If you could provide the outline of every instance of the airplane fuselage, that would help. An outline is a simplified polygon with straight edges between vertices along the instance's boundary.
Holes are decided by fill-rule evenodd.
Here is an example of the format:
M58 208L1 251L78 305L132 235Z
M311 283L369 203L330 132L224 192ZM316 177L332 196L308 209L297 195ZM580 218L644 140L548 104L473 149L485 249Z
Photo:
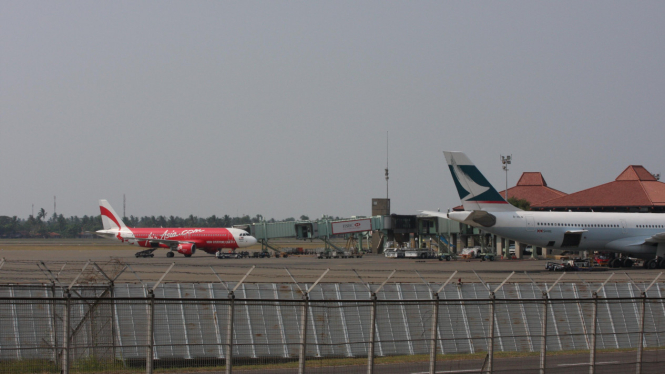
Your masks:
M114 238L128 244L151 248L172 248L170 245L149 240L149 239L166 240L192 243L196 244L196 248L212 254L222 249L234 249L246 247L256 244L256 240L250 236L243 230L231 228L125 228L121 229L100 230L96 233L110 238Z
M657 243L645 239L663 232L665 228L665 215L652 213L606 213L582 212L498 211L492 211L491 214L496 218L496 222L490 227L484 227L474 222L469 222L466 218L472 212L465 211L448 213L449 218L481 228L485 231L503 237L529 244L534 246L575 251L591 250L628 253L635 257L652 258L656 255Z

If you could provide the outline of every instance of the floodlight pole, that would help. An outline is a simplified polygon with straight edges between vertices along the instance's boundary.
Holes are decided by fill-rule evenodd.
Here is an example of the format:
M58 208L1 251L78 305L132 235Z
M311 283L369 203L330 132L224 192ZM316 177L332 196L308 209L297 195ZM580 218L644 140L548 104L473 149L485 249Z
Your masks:
M506 181L505 198L507 202L508 200L508 177L507 179L508 171L508 165L510 165L512 160L512 155L505 156L501 155L501 159L503 166L504 167L502 167L505 172L506 176Z

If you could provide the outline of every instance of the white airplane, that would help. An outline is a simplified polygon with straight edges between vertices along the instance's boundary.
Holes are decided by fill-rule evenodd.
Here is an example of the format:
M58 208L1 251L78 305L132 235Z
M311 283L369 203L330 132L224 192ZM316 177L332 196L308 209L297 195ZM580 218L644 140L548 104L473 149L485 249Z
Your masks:
M601 251L614 252L646 260L644 266L651 269L665 268L665 214L651 213L617 213L524 211L509 204L486 179L464 153L443 151L465 211L443 213L427 211L422 212L434 216L446 217L472 226L479 227L490 233L534 246L572 251ZM634 262L626 257L611 260L610 267L630 267Z

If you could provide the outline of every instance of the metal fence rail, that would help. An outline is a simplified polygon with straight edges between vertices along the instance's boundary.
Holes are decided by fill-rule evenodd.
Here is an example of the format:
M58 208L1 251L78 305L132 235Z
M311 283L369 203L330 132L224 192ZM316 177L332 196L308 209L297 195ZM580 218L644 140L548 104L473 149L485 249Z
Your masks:
M580 283L533 284L507 283L495 289L483 284L385 284L381 286L358 283L332 283L308 284L303 288L296 284L160 284L152 288L134 284L61 287L50 285L0 285L0 373L49 372L115 372L143 370L149 373L175 367L205 367L213 370L231 372L234 367L256 373L271 369L282 369L286 372L348 371L360 367L363 372L399 371L400 362L419 361L421 371L469 372L475 370L489 372L569 372L573 369L591 373L600 372L661 373L665 371L665 311L664 284L640 285L629 283L586 284ZM395 364L375 366L374 360L389 357L398 358ZM563 352L576 360L570 366L560 366ZM512 361L516 355L521 357L519 365Z

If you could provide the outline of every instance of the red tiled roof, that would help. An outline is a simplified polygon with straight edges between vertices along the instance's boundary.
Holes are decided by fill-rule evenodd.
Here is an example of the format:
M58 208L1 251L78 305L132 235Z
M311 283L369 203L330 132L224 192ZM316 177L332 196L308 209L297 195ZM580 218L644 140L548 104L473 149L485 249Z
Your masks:
M540 172L524 172L517 183L517 186L548 186L544 179Z
M641 165L631 165L624 170L616 179L616 181L636 180L643 181L657 181L657 179Z
M634 207L665 206L665 183L660 182L642 166L631 165L618 176L615 181L547 201L531 205L535 208L559 208L582 207Z
M524 199L530 202L531 205L543 202L564 196L566 196L566 194L560 191L544 186L519 186L519 185L508 189L508 198L514 197L518 199ZM498 193L505 197L505 190Z

